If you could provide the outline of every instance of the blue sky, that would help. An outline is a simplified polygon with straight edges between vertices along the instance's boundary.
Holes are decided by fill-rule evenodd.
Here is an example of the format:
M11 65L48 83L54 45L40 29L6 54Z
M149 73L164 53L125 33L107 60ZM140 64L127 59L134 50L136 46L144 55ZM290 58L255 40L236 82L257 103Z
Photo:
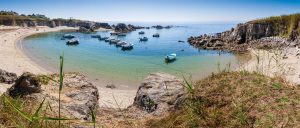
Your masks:
M300 12L300 0L0 0L0 10L12 10L20 13L29 14L35 13L44 14L51 18L69 18L71 17L84 20L103 21L119 21L138 22L142 21L155 22L234 22L245 21L258 18L277 15L295 13Z

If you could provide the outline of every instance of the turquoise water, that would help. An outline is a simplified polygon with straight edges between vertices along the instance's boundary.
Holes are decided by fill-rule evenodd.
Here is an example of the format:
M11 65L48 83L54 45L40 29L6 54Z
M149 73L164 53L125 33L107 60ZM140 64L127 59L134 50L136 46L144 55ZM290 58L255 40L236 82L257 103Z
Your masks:
M234 24L191 24L189 25L182 25L167 29L158 30L154 29L145 29L145 36L150 39L146 42L139 42L138 37L144 37L138 34L139 30L128 33L126 37L119 37L119 39L135 44L133 50L129 51L122 51L121 49L107 43L91 37L91 34L86 34L74 32L58 32L35 35L25 38L22 43L26 53L37 63L51 71L57 72L59 65L59 56L64 54L65 58L65 71L80 72L90 77L90 79L104 83L112 82L116 84L124 84L132 86L138 85L149 73L158 72L165 72L180 76L191 76L196 79L206 76L217 69L219 62L222 68L229 63L233 64L236 60L235 56L229 53L222 53L220 56L218 51L199 50L189 45L186 41L189 36L197 36L206 33L215 33L230 29ZM62 35L68 33L76 35L80 40L80 44L76 46L69 46L65 45L66 40L61 40ZM167 64L164 61L164 56L171 53L177 53L177 59L175 62ZM103 36L110 36L109 32L96 32ZM151 36L156 33L160 33L160 38L154 38ZM178 40L182 40L186 42L182 43L178 42Z

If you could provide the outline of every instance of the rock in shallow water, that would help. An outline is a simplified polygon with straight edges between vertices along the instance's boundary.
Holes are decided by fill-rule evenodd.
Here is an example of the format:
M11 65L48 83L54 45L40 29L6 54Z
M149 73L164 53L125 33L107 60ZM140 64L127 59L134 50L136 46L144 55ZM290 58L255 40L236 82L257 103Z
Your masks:
M106 89L107 88L115 89L116 87L114 84L110 83L106 85Z

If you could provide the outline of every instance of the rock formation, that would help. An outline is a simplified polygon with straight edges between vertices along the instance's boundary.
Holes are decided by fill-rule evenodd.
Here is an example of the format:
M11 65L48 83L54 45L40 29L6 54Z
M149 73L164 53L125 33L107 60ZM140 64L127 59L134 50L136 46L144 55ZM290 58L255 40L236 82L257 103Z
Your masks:
M99 96L97 88L93 84L89 82L85 76L75 73L68 73L70 74L65 74L64 79L64 83L62 91L61 100L61 111L62 115L72 119L82 119L87 120L91 119L90 116L91 110L98 108L98 102ZM8 90L7 94L13 97L21 97L24 101L28 101L34 103L41 103L45 97L47 103L51 106L54 113L58 113L58 107L59 77L57 74L45 76L37 76L33 74L29 73L25 73L19 77L15 84Z
M113 26L113 27L115 31L115 32L122 33L129 33L127 32L135 31L135 30L144 28L145 27L130 25L132 24L127 25L123 23L119 23L115 26Z
M258 39L263 39L264 41L271 42L275 42L279 43L278 46L294 46L300 44L299 35L296 26L292 30L287 28L291 28L291 17L298 17L298 14L288 16L281 16L277 18L271 19L265 19L250 21L243 24L238 24L234 29L233 27L230 31L226 31L221 33L217 33L212 35L208 35L204 34L197 37L192 37L188 38L188 42L192 45L198 48L205 49L222 50L231 51L235 51L240 52L247 51L248 48L255 47L258 45L262 46L273 45L267 47L273 47L275 43L270 43L262 42ZM284 35L288 35L288 38L284 36ZM275 38L267 38L269 37L277 37ZM278 41L278 38L281 38L280 41ZM295 21L299 23L300 21Z
M164 26L166 27L159 25L155 25L157 26L152 26L152 28L161 29L169 29L173 26Z
M28 72L25 72L18 78L13 86L8 90L8 94L13 97L22 97L26 95L29 95L33 93L39 93L43 90L41 90L41 85L36 75L33 74Z
M0 83L11 84L17 79L17 75L14 73L10 73L1 69L0 70Z
M168 74L162 73L153 73L155 74L150 74L142 83L138 88L136 96L134 100L133 106L130 107L132 108L136 108L141 111L143 112L141 113L148 114L159 115L169 110L176 108L183 99L184 95L184 86L182 85L182 81L176 77Z

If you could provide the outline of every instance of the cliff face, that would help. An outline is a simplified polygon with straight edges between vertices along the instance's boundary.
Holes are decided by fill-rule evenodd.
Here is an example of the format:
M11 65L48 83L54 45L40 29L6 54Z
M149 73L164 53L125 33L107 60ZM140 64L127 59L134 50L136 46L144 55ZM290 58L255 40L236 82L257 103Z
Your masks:
M190 44L196 47L206 49L222 50L233 51L246 51L250 47L264 43L256 40L263 38L271 39L267 42L276 42L272 40L274 38L266 38L269 37L281 37L282 41L278 41L286 44L275 44L278 45L291 45L289 44L298 45L300 42L299 36L300 30L300 18L300 14L295 14L293 15L276 17L274 18L269 18L251 21L242 24L238 24L235 28L233 28L229 31L227 31L213 35L208 35L204 34L197 37L191 37L187 40ZM265 45L275 45L270 43Z

